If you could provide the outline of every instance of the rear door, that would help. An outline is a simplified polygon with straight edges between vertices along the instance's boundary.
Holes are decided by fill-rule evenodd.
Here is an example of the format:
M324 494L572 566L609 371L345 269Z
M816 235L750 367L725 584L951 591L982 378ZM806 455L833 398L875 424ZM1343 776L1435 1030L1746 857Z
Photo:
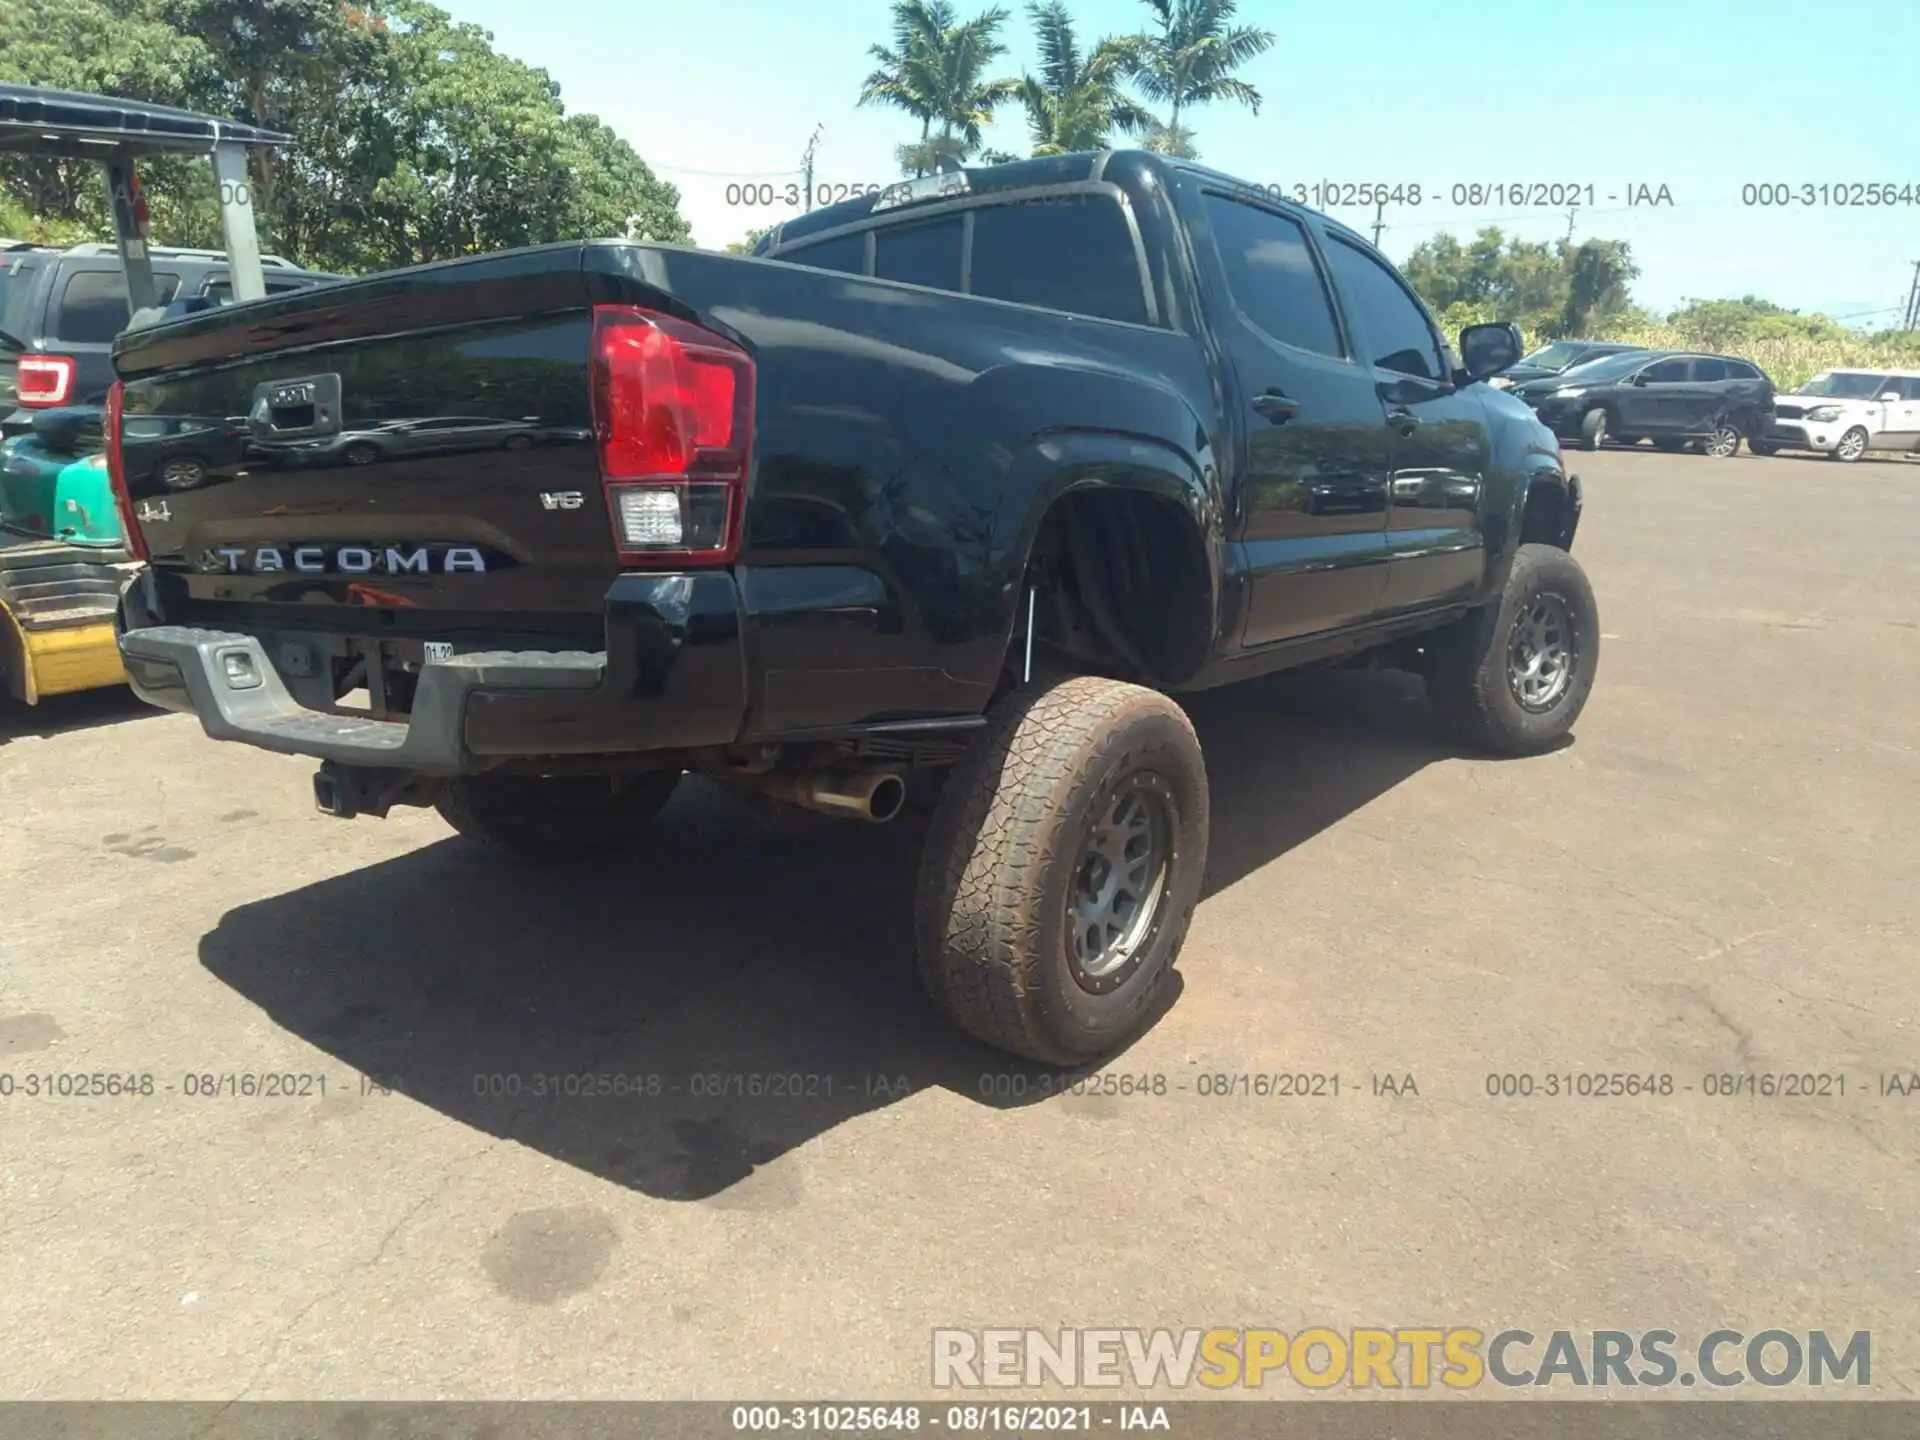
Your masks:
M1391 463L1385 545L1388 573L1382 609L1396 613L1444 603L1477 589L1484 575L1481 493L1492 450L1485 410L1478 395L1453 385L1451 358L1428 314L1401 277L1378 255L1339 234L1327 235L1327 250L1347 320L1362 344L1378 396L1386 408Z
M1920 377L1895 377L1883 379L1875 393L1875 398L1890 391L1898 396L1898 400L1883 402L1883 432L1872 439L1872 448L1893 451L1907 451L1920 444Z
M1384 531L1390 454L1384 409L1370 369L1340 327L1323 261L1301 218L1287 210L1216 191L1203 191L1199 208L1211 236L1215 283L1208 290L1224 297L1211 320L1237 379L1235 406L1237 535L1247 576L1248 598L1242 644L1256 646L1359 623L1375 614L1384 595Z

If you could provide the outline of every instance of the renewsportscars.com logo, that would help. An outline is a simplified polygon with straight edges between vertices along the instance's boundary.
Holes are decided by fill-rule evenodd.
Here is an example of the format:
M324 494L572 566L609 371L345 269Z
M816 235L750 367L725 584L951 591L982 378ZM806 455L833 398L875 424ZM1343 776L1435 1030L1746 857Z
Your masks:
M1164 1329L938 1329L932 1336L932 1379L937 1389L1009 1389L1047 1386L1227 1390L1290 1384L1317 1391L1343 1385L1354 1389L1470 1389L1490 1382L1503 1387L1642 1388L1870 1384L1871 1331L1850 1331L1841 1345L1826 1331L1714 1329L1690 1345L1671 1330L1489 1331L1474 1327L1308 1328L1292 1333L1260 1328Z

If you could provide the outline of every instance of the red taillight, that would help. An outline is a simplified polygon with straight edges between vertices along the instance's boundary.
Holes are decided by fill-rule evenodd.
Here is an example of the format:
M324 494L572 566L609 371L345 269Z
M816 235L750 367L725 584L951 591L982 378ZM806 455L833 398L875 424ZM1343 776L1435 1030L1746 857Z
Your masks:
M144 538L137 523L127 482L122 449L124 398L124 383L116 381L110 389L107 402L104 432L105 452L112 490L126 546L135 559L144 561L149 558Z
M20 406L30 408L58 407L71 401L78 363L71 356L24 354L18 358L16 372L16 400Z
M749 353L728 338L668 315L622 304L595 307L592 355L592 402L600 465L617 551L623 563L698 565L731 562L740 546L754 410L754 365Z

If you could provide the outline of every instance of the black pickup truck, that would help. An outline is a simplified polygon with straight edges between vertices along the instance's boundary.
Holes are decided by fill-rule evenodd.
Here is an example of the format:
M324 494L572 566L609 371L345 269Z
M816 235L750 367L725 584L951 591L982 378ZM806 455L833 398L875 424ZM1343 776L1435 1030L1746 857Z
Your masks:
M1590 694L1601 639L1590 585L1569 553L1582 501L1554 438L1520 402L1480 382L1519 358L1512 326L1474 326L1453 350L1390 264L1349 229L1203 168L1138 152L1053 157L928 178L789 221L748 258L647 243L571 242L416 268L166 323L119 340L108 431L127 531L149 563L121 597L120 646L134 688L152 704L196 714L209 736L319 759L318 808L340 817L431 804L460 832L529 860L586 858L633 846L689 771L826 812L879 823L900 813L919 774L936 774L918 895L920 967L934 1000L976 1037L1043 1062L1073 1064L1113 1051L1140 1029L1185 937L1207 864L1209 777L1176 693L1308 664L1382 664L1424 671L1437 715L1468 744L1524 754L1562 739ZM180 422L226 428L238 456L189 489L167 489L142 448ZM389 443L438 426L443 443Z

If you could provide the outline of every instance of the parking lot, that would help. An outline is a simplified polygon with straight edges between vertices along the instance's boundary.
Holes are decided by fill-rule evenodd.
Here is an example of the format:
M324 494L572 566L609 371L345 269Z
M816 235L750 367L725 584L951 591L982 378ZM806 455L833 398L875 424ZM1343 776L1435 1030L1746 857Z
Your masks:
M1465 759L1432 740L1417 682L1380 672L1284 677L1192 699L1215 790L1211 871L1170 1012L1104 1075L1067 1082L957 1039L921 1000L911 965L912 828L769 821L697 784L674 801L665 850L642 864L565 875L521 873L469 852L430 811L344 824L312 812L307 763L204 740L196 723L108 693L0 716L0 1070L15 1078L0 1106L0 1395L11 1397L907 1397L929 1393L929 1331L940 1326L1518 1325L1530 1329L1872 1329L1874 1393L1914 1394L1920 1314L1911 1206L1920 1098L1882 1094L1884 1076L1920 1071L1915 878L1920 832L1920 463L1669 456L1648 451L1568 455L1589 496L1579 542L1605 624L1600 681L1572 745L1534 761ZM1493 1098L1503 1076L1672 1075L1667 1095ZM28 1095L28 1075L129 1076L146 1096ZM1790 1099L1708 1076L1838 1075L1845 1092ZM1337 1075L1338 1094L1282 1099L1232 1076ZM580 1077L622 1077L622 1094L537 1095Z

